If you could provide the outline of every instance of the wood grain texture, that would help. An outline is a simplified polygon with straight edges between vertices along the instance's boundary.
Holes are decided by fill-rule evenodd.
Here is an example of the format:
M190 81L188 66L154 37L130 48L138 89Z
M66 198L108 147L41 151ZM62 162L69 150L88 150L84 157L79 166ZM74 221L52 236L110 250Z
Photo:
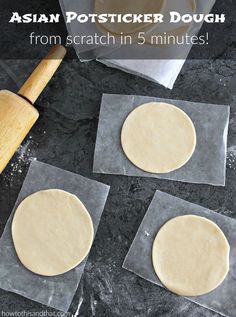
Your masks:
M41 61L37 67L32 73L25 83L23 85L19 91L18 94L22 96L28 100L33 104L37 99L46 86L53 76L57 69L60 65L66 53L66 49L60 45L55 45L51 50L47 56Z
M30 130L38 118L39 114L37 110L28 102L19 96L11 92L3 89L0 93L0 173L2 172L15 152Z
M66 53L66 49L62 45L57 45L52 48L47 56L39 64L22 87L17 95L6 90L0 91L0 173L2 172L15 152L22 142L38 118L39 114L37 110L32 105L36 100L48 83L61 63Z

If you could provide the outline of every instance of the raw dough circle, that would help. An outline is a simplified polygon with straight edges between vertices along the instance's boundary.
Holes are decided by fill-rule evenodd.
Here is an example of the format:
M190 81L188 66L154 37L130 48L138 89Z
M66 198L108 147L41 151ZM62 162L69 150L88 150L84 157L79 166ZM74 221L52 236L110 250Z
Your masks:
M72 269L82 262L88 254L92 244L94 231L93 230L93 224L90 216L84 205L76 196L62 190L54 189L37 192L28 197L19 205L14 216L12 224L12 233L13 241L17 255L24 266L31 271L37 274L47 276L53 276L62 274Z
M184 111L172 105L164 103L150 102L152 103L143 104L132 111L124 122L121 134L121 141L124 152L130 161L135 165L146 172L157 173L165 173L173 171L183 166L191 157L194 152L196 144L196 134L194 126L191 120Z
M229 252L230 248L227 240L224 234L218 226L213 222L203 217L192 215L187 215L174 218L166 223L157 234L153 244L152 253L152 257L154 269L161 282L165 287L174 293L185 296L198 296L208 293L218 287L224 281L229 269Z

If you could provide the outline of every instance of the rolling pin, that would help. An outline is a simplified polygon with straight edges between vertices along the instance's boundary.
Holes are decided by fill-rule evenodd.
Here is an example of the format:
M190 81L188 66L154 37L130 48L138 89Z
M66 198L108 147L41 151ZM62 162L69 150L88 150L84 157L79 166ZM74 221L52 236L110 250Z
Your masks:
M39 112L32 106L48 83L61 63L66 53L66 49L63 46L57 45L52 48L47 56L40 63L20 89L17 94L11 92L6 90L1 90L0 93L0 173L2 172L22 142L32 127L39 117Z

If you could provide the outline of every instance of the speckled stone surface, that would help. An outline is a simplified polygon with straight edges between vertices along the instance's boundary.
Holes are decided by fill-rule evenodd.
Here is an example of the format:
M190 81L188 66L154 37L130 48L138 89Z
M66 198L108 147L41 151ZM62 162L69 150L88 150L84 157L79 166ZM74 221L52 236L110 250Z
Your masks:
M194 316L214 317L218 315L154 285L123 269L122 263L154 194L157 189L206 207L236 219L236 62L231 60L199 61L187 61L172 91L143 79L109 68L96 62L81 63L77 60L66 59L57 73L37 102L36 105L40 113L40 118L0 178L0 225L2 231L9 216L27 171L30 161L35 158L39 160L102 182L111 186L111 190L85 270L83 277L70 309L71 313L79 312L79 316L110 316L114 317L177 316L185 317ZM227 179L225 188L205 185L188 184L163 180L93 174L92 167L101 97L103 92L119 94L135 94L210 103L229 104L231 108L228 146ZM35 61L3 61L0 66L0 87L16 91L35 65ZM55 312L54 310L11 293L0 290L0 312L24 311L29 312Z

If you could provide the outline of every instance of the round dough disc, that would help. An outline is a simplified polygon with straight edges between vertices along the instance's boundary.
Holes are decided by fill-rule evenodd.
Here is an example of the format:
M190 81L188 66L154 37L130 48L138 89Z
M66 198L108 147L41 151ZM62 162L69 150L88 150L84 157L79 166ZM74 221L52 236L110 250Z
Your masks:
M175 106L164 103L151 102L140 106L131 112L124 123L121 134L121 141L123 149L127 157L134 165L147 172L154 173L165 173L173 171L183 166L191 157L195 149L196 143L196 134L194 126L191 120L185 112Z
M198 296L208 293L218 287L224 281L229 269L229 245L227 240L220 228L213 222L205 218L192 215L187 215L174 218L166 223L157 234L153 244L152 257L154 269L162 284L168 289L174 293L185 296Z
M37 274L47 276L53 276L62 274L72 269L82 262L88 254L92 244L93 238L93 224L90 216L84 205L76 196L62 190L52 189L37 192L28 197L19 205L14 216L12 224L12 233L13 241L17 255L24 266L31 271Z

